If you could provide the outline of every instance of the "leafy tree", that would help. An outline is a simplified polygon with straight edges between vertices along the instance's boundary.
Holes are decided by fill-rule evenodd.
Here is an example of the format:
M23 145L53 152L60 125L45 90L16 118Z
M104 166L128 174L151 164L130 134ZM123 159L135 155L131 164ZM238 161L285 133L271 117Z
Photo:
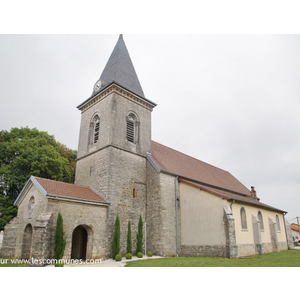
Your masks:
M60 213L59 212L57 219L55 234L54 256L54 258L58 261L59 261L63 257L66 244L66 241L63 228L63 219ZM58 266L61 264L58 262Z
M120 253L120 223L118 215L116 217L115 223L115 227L113 239L112 244L112 258L115 259L116 255Z
M131 229L131 225L130 221L128 221L128 225L127 238L127 253L131 253L132 255L132 244Z
M138 225L137 242L136 253L143 252L143 224L142 217L140 216Z
M16 215L17 211L13 204L25 184L31 175L72 183L75 176L75 161L77 152L69 149L65 146L57 142L54 137L45 132L39 131L36 128L32 129L26 127L24 128L12 128L9 132L4 130L0 131L0 230L3 230L4 226Z

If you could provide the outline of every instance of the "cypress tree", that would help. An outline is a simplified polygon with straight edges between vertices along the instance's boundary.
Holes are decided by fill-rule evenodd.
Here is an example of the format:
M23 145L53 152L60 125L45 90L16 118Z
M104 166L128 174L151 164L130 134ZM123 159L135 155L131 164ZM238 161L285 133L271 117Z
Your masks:
M138 226L137 241L136 254L140 252L142 253L143 251L143 223L142 218L140 215Z
M60 213L59 213L57 218L55 234L54 256L54 257L57 261L61 259L63 257L66 244L66 240L64 235L63 226L63 219Z
M112 244L112 258L115 259L116 255L120 253L120 223L118 215L116 217L115 223L115 227L113 239Z
M131 253L132 255L132 244L131 229L131 225L130 221L128 221L128 225L127 240L127 253Z

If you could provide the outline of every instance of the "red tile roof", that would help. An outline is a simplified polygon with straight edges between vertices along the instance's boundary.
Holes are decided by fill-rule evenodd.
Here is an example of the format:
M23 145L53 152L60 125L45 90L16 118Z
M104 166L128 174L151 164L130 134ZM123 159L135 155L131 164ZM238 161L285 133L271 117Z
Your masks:
M98 202L109 203L104 199L95 191L90 188L91 187L77 185L58 181L51 180L34 176L33 178L39 183L46 192L48 196L54 196L79 200L96 201Z
M205 191L228 200L233 199L253 205L264 207L264 208L283 212L283 211L268 205L262 203L252 198L249 190L244 185L228 172L197 159L160 144L152 141L152 148L150 160L154 163L157 168L165 172L180 176L179 180L187 184L192 185Z
M241 183L233 176L228 172L199 160L187 155L165 146L155 142L152 142L151 158L158 168L160 169L186 178L195 180L195 181L226 189L240 193L250 196L250 191Z
M300 225L298 225L294 223L291 224L291 229L297 231L299 231L300 227Z

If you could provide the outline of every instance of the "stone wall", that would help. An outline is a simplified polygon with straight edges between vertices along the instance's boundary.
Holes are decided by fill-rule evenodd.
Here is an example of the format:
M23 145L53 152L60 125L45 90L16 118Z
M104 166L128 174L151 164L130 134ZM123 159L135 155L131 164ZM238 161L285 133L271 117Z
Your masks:
M72 236L75 229L80 225L86 228L88 232L87 257L88 259L95 258L105 258L110 256L109 250L106 232L107 232L107 207L97 204L76 202L53 199L49 199L49 212L53 212L54 225L55 227L58 213L59 211L62 215L66 240L66 246L64 254L65 259L71 259L72 241Z
M127 235L128 221L131 221L133 252L135 252L136 236L138 228L139 217L141 216L144 222L146 221L146 195L147 191L146 174L146 153L151 151L151 113L153 106L145 103L145 100L134 95L127 91L113 85L112 87L96 96L90 102L81 107L82 111L79 144L78 157L76 169L76 184L91 186L105 196L111 203L107 212L107 250L110 254L115 221L117 215L119 216L121 228L121 254L126 255ZM89 141L90 123L96 113L100 118L99 140L92 145ZM135 141L134 143L127 140L126 135L127 117L131 113L138 117L135 129Z
M170 256L176 256L176 226L175 203L175 177L161 172L162 173L157 172L149 162L147 162L147 175L148 173L147 182L147 249L157 255ZM180 217L180 213L178 213L178 220ZM179 228L178 236L180 235ZM178 224L178 229L180 225Z
M114 229L114 225L117 214L119 216L121 229L121 236L120 240L121 244L121 254L126 255L128 221L131 221L132 239L133 251L135 254L136 244L136 236L138 229L138 222L141 215L143 222L147 221L145 212L146 208L146 158L123 150L112 147L110 154L110 163L111 161L110 172L111 176L109 182L108 198L111 203L108 212L108 230L107 232L109 245L111 246Z
M224 221L226 237L226 257L229 258L237 258L238 256L238 249L236 243L235 224L235 220L233 216L232 212L229 206L224 206Z
M0 231L0 251L2 247L3 235L3 231Z
M13 219L5 226L2 244L2 248L0 250L0 257L7 258L11 258L15 257L17 240L17 236L19 223L17 217Z
M181 245L181 251L180 255L183 256L205 257L226 257L227 255L227 250L226 245L222 244L218 245L206 245L202 246L198 245Z
M147 218L146 220L147 224L147 250L151 251L156 255L163 255L163 248L164 242L160 228L162 223L161 206L161 192L160 173L157 172L151 164L147 160L147 204L146 208Z

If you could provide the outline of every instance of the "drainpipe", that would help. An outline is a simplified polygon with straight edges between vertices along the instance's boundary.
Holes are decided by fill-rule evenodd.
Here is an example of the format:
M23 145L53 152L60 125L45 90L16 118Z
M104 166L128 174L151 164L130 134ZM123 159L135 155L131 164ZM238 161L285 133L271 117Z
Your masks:
M176 176L175 179L175 209L176 225L176 229L175 227L176 233L176 257L178 257L178 209L177 192L177 188L178 176Z
M144 225L145 223L145 257L147 254L146 255L147 252L147 224L145 221Z
M232 205L236 202L234 201L236 200L232 199L231 198L232 202L230 205L231 212L233 213L232 210Z

